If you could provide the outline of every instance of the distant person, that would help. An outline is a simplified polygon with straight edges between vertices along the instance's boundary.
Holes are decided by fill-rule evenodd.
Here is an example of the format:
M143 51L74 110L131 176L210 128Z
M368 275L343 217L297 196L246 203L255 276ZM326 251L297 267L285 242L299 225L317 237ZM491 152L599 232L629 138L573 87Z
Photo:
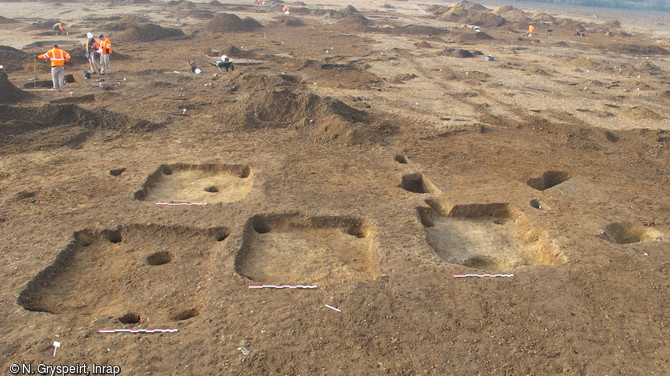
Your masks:
M100 53L100 45L97 40L93 37L93 34L89 33L87 35L89 39L87 40L86 45L86 58L88 59L91 70L91 74L100 73L99 63L101 54Z
M535 31L536 29L533 25L529 25L528 28L528 37L532 37L532 35Z
M222 68L226 70L226 72L233 71L236 69L230 60L227 55L222 55L220 60L215 63L213 63L206 61L206 63L207 63L216 67L217 67L219 72L222 72Z
M70 61L71 57L67 52L59 48L57 44L54 44L52 49L43 54L34 56L37 59L50 59L51 63L51 69L53 85L53 89L60 91L64 86L64 63Z
M112 74L111 68L110 55L113 53L111 41L102 34L99 35L100 42L101 56L100 54L101 75L108 74Z
M8 75L4 70L4 66L2 65L0 65L0 77L4 77L4 79L8 79Z
M65 35L66 33L64 26L65 24L59 21L52 26L52 28L55 32L56 30L56 35Z
M236 69L234 67L228 56L224 55L222 55L220 61L217 61L216 66L221 70L222 68L226 70L226 72L233 71Z
M288 5L284 5L284 7L282 9L283 12L288 15L289 13L290 15L290 7Z

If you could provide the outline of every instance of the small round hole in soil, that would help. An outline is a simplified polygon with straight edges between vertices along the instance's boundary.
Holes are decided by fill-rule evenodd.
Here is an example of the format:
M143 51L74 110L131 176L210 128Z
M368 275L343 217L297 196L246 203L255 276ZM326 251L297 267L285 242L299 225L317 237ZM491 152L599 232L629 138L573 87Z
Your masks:
M119 321L124 324L137 324L141 322L141 315L137 313L131 312L129 312L118 318Z
M271 230L270 226L266 223L263 221L257 221L254 225L253 227L256 232L260 234L264 234L270 232Z
M542 209L542 203L537 199L532 199L530 202L530 206L537 209Z
M408 163L407 158L403 155L399 154L395 156L395 161L402 164L406 164Z
M143 201L146 199L146 191L142 190L141 190L134 192L134 197L136 200Z
M166 169L163 169L162 173L165 175L170 175L172 174L172 170L168 168L164 168Z
M366 236L366 235L361 229L357 227L354 227L347 230L347 234L354 236L358 238L365 238Z
M213 193L219 192L218 188L215 186L209 186L205 188L204 187L204 191L208 192Z
M119 176L124 172L126 171L126 168L120 168L118 169L113 169L109 171L109 174L113 176Z
M177 314L177 315L173 316L173 320L180 321L187 320L191 318L195 317L199 315L200 311L198 308L192 308L187 310L186 310Z
M120 231L112 231L107 234L107 240L113 243L119 243L122 241L122 237Z
M226 234L218 234L217 236L216 234L216 238L215 236L216 241L222 241L226 239L227 239L228 235Z
M147 263L150 265L154 265L154 266L167 264L167 263L171 262L174 258L174 257L170 252L166 251L161 251L152 254L147 257Z

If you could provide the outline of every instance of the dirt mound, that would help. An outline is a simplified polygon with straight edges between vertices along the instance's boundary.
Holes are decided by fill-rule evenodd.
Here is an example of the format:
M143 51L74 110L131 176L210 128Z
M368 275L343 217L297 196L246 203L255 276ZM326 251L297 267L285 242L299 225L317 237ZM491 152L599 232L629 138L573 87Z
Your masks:
M283 24L287 26L295 27L304 26L305 24L303 21L295 17L282 15L276 18L278 24Z
M606 48L607 51L629 54L638 55L670 55L670 51L666 49L656 45L634 44L613 44Z
M340 89L364 89L369 87L369 85L380 82L379 77L368 71L364 65L346 64L334 64L328 63L322 64L318 61L311 60L306 62L301 70L307 82L316 82L319 87L330 87Z
M169 38L177 38L184 37L184 33L181 29L169 28L164 28L159 25L153 24L145 24L141 25L135 25L131 26L126 30L115 37L116 40L120 42L151 42L157 40Z
M483 27L497 27L503 25L505 22L505 18L499 15L494 13L489 9L478 4L463 2L451 7L444 13L439 16L439 20L447 22L455 22L475 25ZM437 11L443 11L442 7Z
M350 16L360 14L360 13L356 8L351 5L348 5L345 9L341 11L342 14L346 16Z
M0 16L0 24L14 23L21 22L16 20L7 18L2 16Z
M41 150L65 146L77 148L97 131L138 132L145 132L157 129L160 125L143 120L134 119L119 113L112 112L104 109L86 110L74 104L50 104L40 107L7 107L4 111L0 111L0 144L4 145L0 149L2 153L31 150Z
M488 34L483 32L470 32L459 35L456 39L456 40L460 42L476 41L487 40L491 40L495 39L495 38Z
M534 75L536 75L549 76L550 74L544 70L536 67L531 69L530 68L529 72Z
M102 25L101 29L111 31L119 31L126 30L132 26L148 23L150 21L146 18L141 16L128 14L130 15L125 15L111 22Z
M440 54L443 56L455 57L460 58L470 58L475 56L472 52L462 49L451 48L447 48Z
M497 27L501 26L507 21L502 17L491 12L481 12L479 13L471 14L467 19L468 23L471 24L483 27Z
M290 13L299 14L311 14L317 16L328 18L340 18L343 16L341 12L330 9L315 9L311 10L307 8L292 8Z
M635 107L628 109L625 113L626 115L632 118L643 120L661 120L664 118L657 113L649 109L641 107Z
M59 20L54 19L52 20L48 20L40 22L37 22L30 24L29 29L38 30L42 30L46 29L51 30L52 26Z
M337 22L337 25L346 29L353 31L367 31L371 30L373 26L373 22L361 14L346 16L341 19Z
M257 57L257 54L251 51L246 51L232 45L227 45L220 49L207 49L206 55L210 57L214 57L218 58L222 55L226 55L232 58L253 58Z
M503 17L509 22L528 22L530 19L530 15L524 11L520 9L514 7L510 5L506 5L497 8L492 12Z
M622 30L617 30L611 31L613 30L608 30L604 32L605 35L609 37L623 37L628 38L633 36L633 34L631 34Z
M187 1L171 1L166 4L169 6L174 7L178 9L192 9L196 7L196 6L193 2Z
M146 23L150 21L145 17L137 15L129 14L122 16L118 21L118 22L123 23L135 24Z
M197 19L211 19L215 17L215 13L211 11L207 10L196 9L194 10L189 11L188 16Z
M590 68L597 66L598 65L591 60L580 56L581 57L574 58L568 61L569 64L577 67Z
M560 18L555 20L553 24L558 27L564 28L570 30L574 30L580 32L584 32L586 31L586 27L582 23L575 21L571 19L566 19Z
M213 33L240 32L250 32L262 27L260 23L251 17L247 17L243 19L234 14L222 13L216 15L213 19L209 21L206 25L207 30Z
M336 140L351 144L357 144L376 141L382 138L384 134L389 132L394 128L382 119L364 111L353 108L341 101L330 97L322 97L312 93L298 92L299 88L277 76L266 76L253 73L248 73L236 77L235 84L239 92L245 92L245 97L234 105L227 109L225 117L230 126L239 127L250 130L268 128L286 128L299 130L310 138L320 141Z
M111 0L109 4L118 5L123 5L142 4L146 4L151 3L151 0Z
M663 69L660 67L651 63L648 61L643 61L638 63L634 65L635 70L648 73L654 75L652 74L657 74L662 73Z
M388 81L395 84L399 84L413 79L417 77L415 74L397 74L389 79Z
M4 65L4 70L10 73L14 71L18 71L23 70L23 66L28 59L32 60L31 55L23 51L14 48L9 46L0 46L0 65Z
M9 80L4 74L0 74L0 104L12 103L20 100L30 95L29 93L25 92L17 87L13 84Z
M556 18L553 16L549 14L545 13L539 13L534 15L532 19L535 21L540 21L546 24L553 24L556 22Z
M451 5L453 6L450 7L455 8L464 9L470 11L490 11L489 9L482 5L478 3L466 1L462 1Z

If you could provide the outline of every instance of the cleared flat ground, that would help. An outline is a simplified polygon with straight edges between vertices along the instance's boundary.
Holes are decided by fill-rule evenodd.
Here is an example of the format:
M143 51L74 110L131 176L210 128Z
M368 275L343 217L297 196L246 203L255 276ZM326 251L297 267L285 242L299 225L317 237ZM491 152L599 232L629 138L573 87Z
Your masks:
M290 15L281 14L281 6L255 6L251 3L137 3L129 2L0 2L0 59L11 81L0 81L0 293L0 368L4 373L12 364L119 365L124 375L554 375L669 375L670 234L670 41L664 15L513 6L392 1L289 3ZM83 80L85 33L108 34L113 43L112 75ZM48 91L49 66L31 56L45 51L56 41L74 57L65 70L76 79L61 92ZM180 329L176 334L100 334L99 329ZM220 73L210 64L223 54L230 56L237 69ZM248 289L261 284L317 285L316 289ZM511 278L454 278L455 274L513 273ZM55 37L48 27L59 19L67 23L69 35ZM187 62L195 62L203 73L191 73ZM528 37L528 23L539 29ZM53 341L62 343L53 358Z

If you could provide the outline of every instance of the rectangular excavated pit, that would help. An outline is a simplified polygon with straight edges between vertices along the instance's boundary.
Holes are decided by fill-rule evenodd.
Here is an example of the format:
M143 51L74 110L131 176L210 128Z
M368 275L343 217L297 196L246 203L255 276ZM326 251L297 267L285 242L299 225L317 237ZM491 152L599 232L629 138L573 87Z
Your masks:
M236 259L236 272L256 282L266 284L328 284L341 282L374 280L378 273L378 264L374 239L375 232L372 225L361 219L345 217L308 217L296 215L276 215L272 216L255 216L250 219L245 228L243 245Z
M553 265L565 263L565 257L560 251L548 238L546 231L529 221L525 215L512 205L504 203L457 205L447 211L439 204L433 201L430 208L423 207L418 209L421 221L425 228L428 242L438 255L449 263L459 264L487 271L506 271L524 265Z
M116 317L121 322L130 324L148 321L180 320L195 316L190 314L200 312L215 256L214 247L228 236L228 229L222 228L198 229L174 226L144 225L135 224L107 230L85 230L74 233L71 241L58 255L52 264L33 278L19 296L18 303L28 310L62 314L97 314Z
M148 177L141 190L135 192L135 198L142 201L159 202L202 202L206 203L235 202L241 200L251 191L253 179L250 168L244 165L204 164L195 165L180 163L176 164L162 165Z

